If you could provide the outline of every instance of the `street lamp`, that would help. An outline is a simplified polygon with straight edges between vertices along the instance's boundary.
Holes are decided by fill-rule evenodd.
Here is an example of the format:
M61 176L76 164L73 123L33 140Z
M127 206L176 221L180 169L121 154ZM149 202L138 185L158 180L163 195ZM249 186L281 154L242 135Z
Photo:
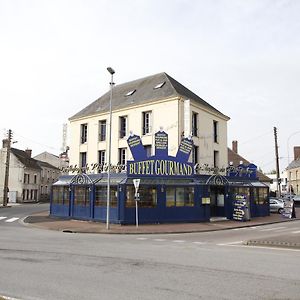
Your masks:
M112 132L111 134L112 122L112 106L113 86L114 85L113 78L113 74L116 72L110 67L106 68L111 75L110 90L109 113L109 134L108 153L108 166L107 185L107 205L106 224L106 229L109 230L110 222L109 220L110 216L110 190L110 184L111 156L111 138Z
M289 144L290 138L299 133L300 133L300 131L297 131L293 133L288 137L287 142L287 146L288 162L288 167L290 163L289 148ZM290 195L291 193L291 185L290 180L291 182L290 173L288 170L288 185L289 183L288 189Z

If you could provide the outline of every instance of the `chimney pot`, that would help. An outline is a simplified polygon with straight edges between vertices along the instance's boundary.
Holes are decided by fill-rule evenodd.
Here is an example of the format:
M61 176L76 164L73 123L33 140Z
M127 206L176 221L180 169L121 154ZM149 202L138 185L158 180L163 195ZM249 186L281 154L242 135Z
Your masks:
M25 152L31 159L32 151L31 149L26 149Z

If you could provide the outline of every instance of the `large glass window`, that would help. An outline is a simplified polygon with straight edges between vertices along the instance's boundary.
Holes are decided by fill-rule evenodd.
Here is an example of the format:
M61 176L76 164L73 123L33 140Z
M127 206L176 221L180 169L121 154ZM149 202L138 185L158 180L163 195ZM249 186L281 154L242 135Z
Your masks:
M89 187L85 186L75 186L74 191L74 204L78 206L89 206L90 202L90 200L89 193L90 195Z
M192 187L167 187L166 190L166 206L168 207L172 207L177 206L175 207L190 206L194 206L194 188Z
M107 206L107 186L98 186L96 187L95 196L95 206ZM117 186L111 186L110 189L110 207L117 207L117 201L118 197Z
M259 204L267 204L268 202L268 188L254 188L253 191L254 203L258 205Z
M139 207L150 208L155 208L157 205L157 192L156 187L152 186L143 186L139 188L138 193L139 193L140 199L139 204L138 202ZM133 207L135 207L135 190L134 186L127 186L126 199L126 205L125 203L126 208Z
M67 186L54 186L52 191L52 203L54 204L69 205L70 195L69 187Z

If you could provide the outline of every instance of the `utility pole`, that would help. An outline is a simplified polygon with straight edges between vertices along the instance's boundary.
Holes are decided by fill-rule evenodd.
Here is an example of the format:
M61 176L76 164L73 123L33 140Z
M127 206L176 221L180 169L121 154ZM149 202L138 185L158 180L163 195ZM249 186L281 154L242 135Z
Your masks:
M274 131L275 147L276 164L276 166L277 188L277 197L280 197L281 193L281 189L280 186L281 182L279 166L278 148L277 133L277 129L278 128L274 127Z
M4 182L3 199L3 206L7 206L8 200L8 193L9 187L8 189L9 175L9 171L10 157L11 147L12 131L10 128L8 131L8 137L6 146L7 150L6 155L6 159L5 176Z

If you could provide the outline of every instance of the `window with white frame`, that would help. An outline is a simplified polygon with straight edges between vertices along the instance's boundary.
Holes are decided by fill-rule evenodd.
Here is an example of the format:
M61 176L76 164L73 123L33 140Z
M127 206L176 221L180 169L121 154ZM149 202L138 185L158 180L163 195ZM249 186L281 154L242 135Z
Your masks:
M120 117L119 118L119 137L122 138L126 136L127 132L127 116L122 116Z
M106 139L106 120L100 120L99 123L99 141L105 141Z
M125 165L126 163L126 148L119 148L119 164L121 165Z
M105 163L105 150L101 150L99 151L98 152L98 161L99 165L104 165Z
M151 133L151 116L152 112L150 111L146 111L148 112L143 112L142 115L143 120L142 121L142 134L145 135Z
M218 135L218 121L215 121L214 119L213 124L214 138L214 142L217 143L218 143L218 138L219 140Z
M81 131L80 140L82 144L87 142L87 135L88 125L86 122L85 124L81 124Z
M198 113L194 112L192 112L192 135L194 136L198 136Z

